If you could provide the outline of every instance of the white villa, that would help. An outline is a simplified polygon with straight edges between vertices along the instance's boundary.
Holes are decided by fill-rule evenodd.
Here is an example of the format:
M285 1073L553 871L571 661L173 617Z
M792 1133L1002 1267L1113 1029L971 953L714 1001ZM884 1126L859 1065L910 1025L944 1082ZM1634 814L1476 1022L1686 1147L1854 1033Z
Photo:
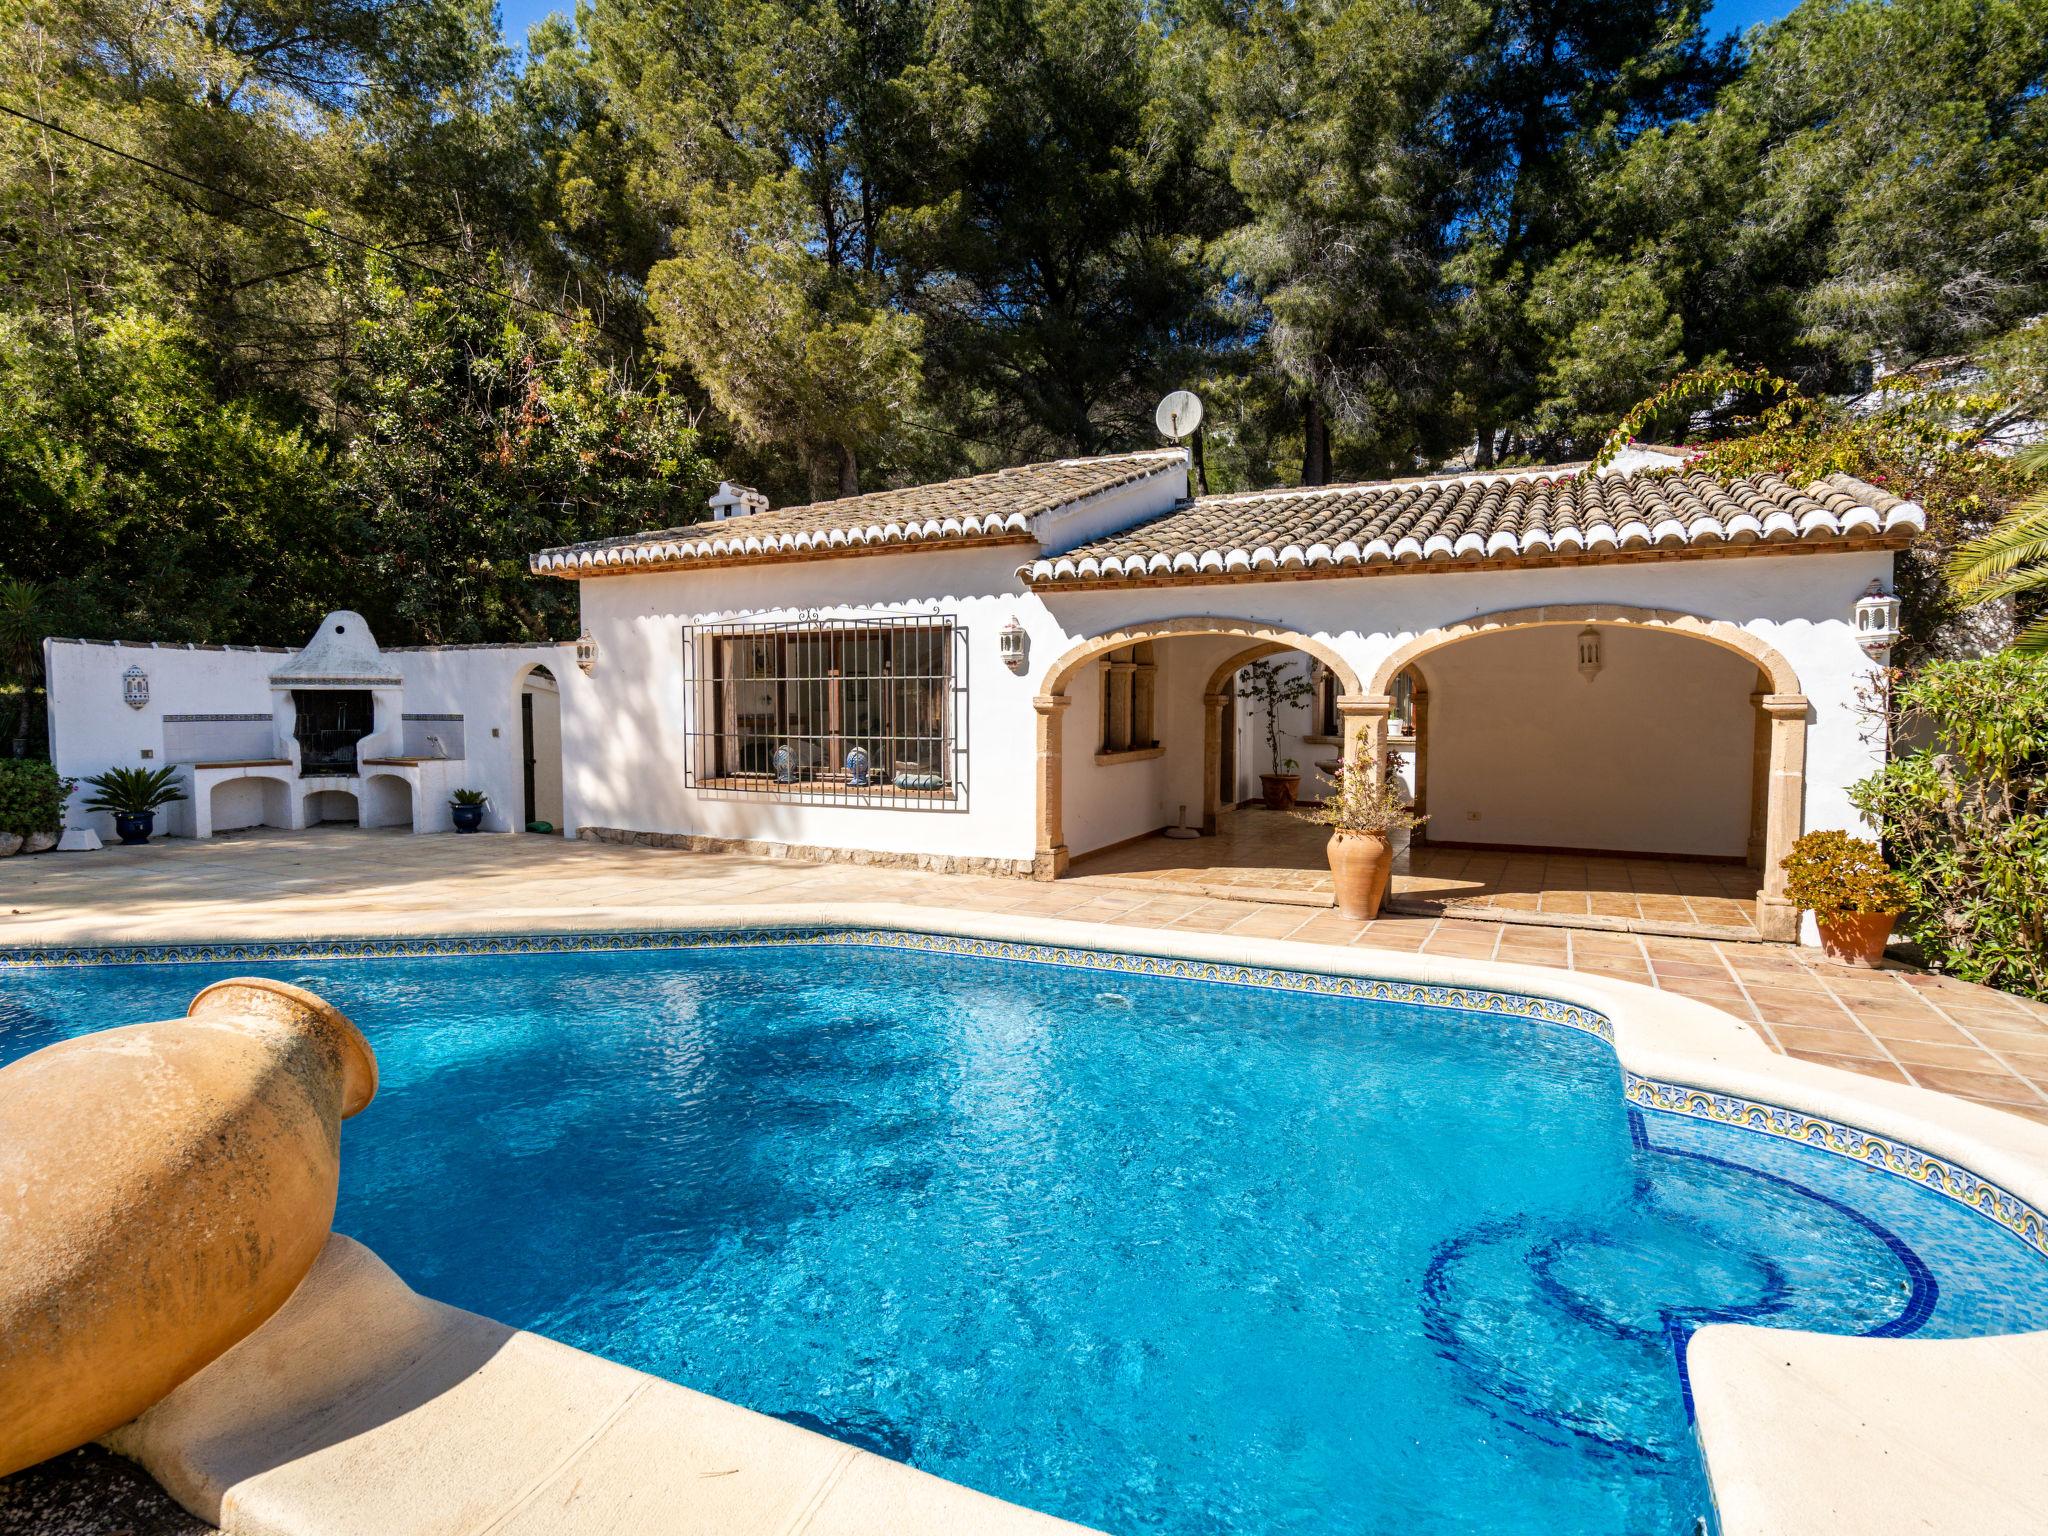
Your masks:
M954 481L784 509L727 486L704 524L538 552L536 575L581 583L582 640L561 645L380 651L354 615L334 614L304 652L283 653L48 642L53 756L73 776L148 757L185 767L193 796L181 833L337 819L444 830L446 791L466 785L491 794L497 830L544 822L568 835L689 847L738 847L1052 879L1185 819L1209 834L1230 833L1268 764L1263 727L1235 694L1246 664L1279 655L1310 671L1312 697L1284 727L1312 797L1318 764L1359 757L1403 772L1429 819L1413 853L1648 860L1726 870L1754 903L1752 937L1795 937L1777 860L1804 829L1861 826L1846 792L1879 758L1858 698L1896 631L1892 560L1925 524L1920 508L1843 476L1802 488L1769 475L1722 484L1645 450L1598 474L1576 465L1190 498L1188 455L1168 449L1029 465ZM1216 837L1158 845L1199 868ZM124 709L124 678L147 673L147 699Z

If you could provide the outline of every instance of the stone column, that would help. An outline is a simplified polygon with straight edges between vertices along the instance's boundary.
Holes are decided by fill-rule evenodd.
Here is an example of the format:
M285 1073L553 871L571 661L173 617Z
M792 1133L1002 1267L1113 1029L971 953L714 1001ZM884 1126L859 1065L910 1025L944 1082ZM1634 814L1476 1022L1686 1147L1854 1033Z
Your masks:
M1136 664L1130 660L1113 658L1104 663L1104 684L1107 702L1106 731L1102 749L1107 752L1122 752L1132 748L1133 693Z
M1063 838L1062 785L1063 721L1071 699L1065 694L1035 696L1033 702L1037 717L1036 741L1037 839L1032 877L1047 882L1064 874L1069 862L1069 853Z
M1417 677L1411 691L1414 746L1413 776L1414 780L1413 808L1417 814L1427 814L1426 772L1429 743L1429 693ZM1426 841L1426 823L1413 828L1409 841Z
M1205 720L1204 745L1204 783L1201 828L1206 835L1215 835L1224 806L1221 766L1225 712L1230 702L1229 693L1204 693L1203 699Z
M1338 697L1337 708L1342 727L1343 743L1343 760L1347 767L1361 761L1369 764L1376 781L1385 775L1389 721L1393 700L1387 695L1345 695Z
M1765 694L1759 704L1769 723L1769 758L1762 887L1756 908L1759 931L1766 939L1793 941L1798 936L1799 912L1785 897L1786 875L1781 864L1803 829L1805 761L1809 700L1799 694Z
M1158 744L1156 709L1157 666L1155 662L1140 661L1133 664L1132 685L1132 747L1149 748Z
M1762 706L1768 690L1767 682L1750 696L1753 714L1753 728L1750 821L1745 860L1750 868L1761 870L1764 865L1770 782L1771 730L1770 718Z

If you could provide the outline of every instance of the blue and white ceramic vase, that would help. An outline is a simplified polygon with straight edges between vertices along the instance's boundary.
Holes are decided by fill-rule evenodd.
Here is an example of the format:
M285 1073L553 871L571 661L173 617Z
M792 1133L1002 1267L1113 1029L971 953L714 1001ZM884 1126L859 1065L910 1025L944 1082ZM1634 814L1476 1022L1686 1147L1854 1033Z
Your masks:
M865 787L869 784L870 764L869 754L864 748L856 746L847 753L844 764L849 785L853 787Z
M794 758L793 750L785 744L776 747L771 756L771 763L775 782L786 784L793 782Z

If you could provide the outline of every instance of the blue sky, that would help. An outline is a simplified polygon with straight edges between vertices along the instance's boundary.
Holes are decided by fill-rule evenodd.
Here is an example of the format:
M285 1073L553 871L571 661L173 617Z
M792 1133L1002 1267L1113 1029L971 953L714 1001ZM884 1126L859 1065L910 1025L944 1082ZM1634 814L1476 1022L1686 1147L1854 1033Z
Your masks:
M1719 0L1710 9L1708 24L1713 30L1741 32L1760 22L1775 19L1793 8L1795 0ZM523 45L527 29L553 10L573 11L573 0L500 0L501 20L506 36L517 45Z

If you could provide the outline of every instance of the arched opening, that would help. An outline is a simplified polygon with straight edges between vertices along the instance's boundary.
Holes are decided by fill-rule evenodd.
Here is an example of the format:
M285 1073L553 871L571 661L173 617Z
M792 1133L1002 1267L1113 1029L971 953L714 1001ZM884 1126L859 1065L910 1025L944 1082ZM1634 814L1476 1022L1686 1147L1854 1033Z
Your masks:
M1430 816L1400 891L1403 904L1439 902L1459 912L1535 912L1653 930L1713 930L1781 940L1795 937L1797 915L1784 900L1779 862L1802 827L1807 702L1783 655L1733 625L1657 610L1591 604L1496 613L1417 636L1391 653L1374 673L1368 739L1371 760L1412 776L1416 802Z
M359 821L360 809L356 794L347 790L327 789L307 794L304 801L304 824L309 827L326 824L356 825Z
M289 789L281 779L249 776L222 780L212 788L209 805L210 826L214 833L257 827L286 828L290 827Z
M560 687L552 671L545 664L536 664L523 670L516 683L521 752L521 798L519 827L529 830L564 831L563 769Z
M364 783L362 794L361 825L367 828L401 826L410 828L415 825L413 788L409 781L399 774L372 774Z
M1038 699L1037 877L1050 880L1065 872L1075 855L1106 852L1153 838L1182 820L1214 836L1239 799L1236 789L1259 759L1240 744L1244 726L1236 709L1234 679L1245 665L1273 657L1302 674L1328 678L1329 712L1344 732L1356 733L1357 675L1347 660L1322 640L1250 621L1206 616L1169 620L1105 632L1076 645L1051 668ZM1286 725L1290 745L1313 733L1313 712L1305 703L1292 709ZM1216 850L1187 843L1176 860L1193 863ZM1334 737L1319 749L1334 759L1344 748Z

